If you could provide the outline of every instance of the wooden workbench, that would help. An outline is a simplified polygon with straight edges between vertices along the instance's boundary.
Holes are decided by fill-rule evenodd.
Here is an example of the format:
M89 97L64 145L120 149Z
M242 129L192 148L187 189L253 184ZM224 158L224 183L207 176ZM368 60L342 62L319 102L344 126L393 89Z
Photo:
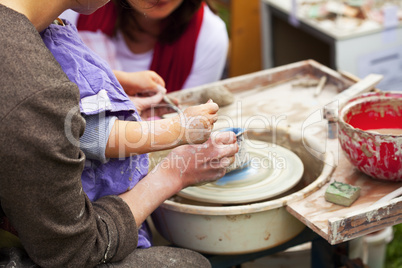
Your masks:
M376 203L383 197L397 189L402 187L402 183L389 182L385 182L373 179L357 170L343 155L340 155L339 162L328 184L304 199L294 203L288 204L287 209L290 213L299 219L315 232L321 236L331 244L336 244L371 233L402 222L402 197L387 201ZM335 181L342 182L361 187L361 193L359 198L349 207L345 207L331 203L325 201L324 195L329 183ZM334 143L337 145L336 139Z
M290 126L301 131L301 135L315 135L321 138L323 148L312 148L318 151L323 150L334 155L336 160L336 167L327 184L310 194L303 193L304 198L287 204L286 210L332 245L347 241L402 222L402 197L376 204L379 199L402 186L402 183L393 183L375 180L360 172L350 164L343 154L339 147L337 139L328 139L328 122L322 118L322 110L326 105L335 101L337 94L356 83L351 77L328 68L314 61L308 60L229 79L199 87L171 94L179 100L184 106L189 105L200 104L200 93L208 87L224 87L233 93L235 97L235 103L220 109L219 116L224 119L217 122L218 127L231 127L262 128L280 126ZM328 184L333 181L340 181L361 187L361 194L358 200L347 208L324 201L324 193ZM313 96L314 88L294 88L293 83L306 78L319 78L326 75L328 81L321 94L317 97ZM270 121L267 127L267 122L250 119L262 117ZM230 125L227 119L232 119Z

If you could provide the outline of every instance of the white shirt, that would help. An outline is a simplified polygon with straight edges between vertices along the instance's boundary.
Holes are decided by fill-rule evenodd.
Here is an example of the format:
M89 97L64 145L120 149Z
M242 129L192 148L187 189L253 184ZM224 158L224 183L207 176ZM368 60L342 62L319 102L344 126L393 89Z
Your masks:
M183 89L197 86L217 81L221 79L225 67L228 50L229 41L225 23L205 5L204 10L204 16L199 35L197 40L193 65L189 76L184 84ZM113 69L131 72L149 70L153 56L153 50L140 54L136 54L131 52L125 42L121 33L118 33L115 38L110 38L99 31L98 32L80 31L80 35L84 42L94 51L107 61ZM60 17L68 20L74 24L77 24L79 14L69 10L60 15Z

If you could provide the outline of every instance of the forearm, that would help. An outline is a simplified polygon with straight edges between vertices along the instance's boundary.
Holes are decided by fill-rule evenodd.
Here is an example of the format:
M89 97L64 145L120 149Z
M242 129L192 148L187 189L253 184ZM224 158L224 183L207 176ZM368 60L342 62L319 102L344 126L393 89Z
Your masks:
M234 161L234 155L238 149L235 133L231 132L223 132L218 135L214 135L205 143L198 145L184 145L174 149L145 177L131 190L119 196L129 205L138 227L160 204L187 186L214 181L222 177L225 173L226 168Z
M171 119L162 119L164 120L150 121L143 121L139 122L135 121L128 121L116 120L112 128L106 147L105 156L109 158L127 157L133 154L142 154L154 151L169 149L178 146L181 142L183 133L180 133L180 124Z
M152 212L166 200L181 190L180 179L170 174L168 168L162 168L160 166L152 171L137 184L133 189L122 194L120 196L128 205L130 207L131 211L134 216L137 226L140 226Z
M173 148L183 144L197 144L205 142L209 138L214 122L216 122L218 115L219 106L211 101L209 101L205 104L189 107L182 113L172 118L160 120L144 121L140 122L134 121L124 121L116 120L114 124L107 143L105 155L107 158L126 157L132 154L140 154Z

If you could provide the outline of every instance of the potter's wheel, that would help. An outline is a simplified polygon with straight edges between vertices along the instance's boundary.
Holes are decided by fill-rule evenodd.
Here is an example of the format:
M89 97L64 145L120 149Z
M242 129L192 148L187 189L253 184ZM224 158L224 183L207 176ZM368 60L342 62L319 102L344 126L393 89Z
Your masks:
M254 202L274 197L289 190L293 187L301 180L304 169L303 164L299 157L291 151L283 147L273 144L261 141L245 139L248 161L244 168L227 173L224 177L215 182L199 186L189 187L184 189L177 194L180 196L189 199L208 203L225 204L237 204Z

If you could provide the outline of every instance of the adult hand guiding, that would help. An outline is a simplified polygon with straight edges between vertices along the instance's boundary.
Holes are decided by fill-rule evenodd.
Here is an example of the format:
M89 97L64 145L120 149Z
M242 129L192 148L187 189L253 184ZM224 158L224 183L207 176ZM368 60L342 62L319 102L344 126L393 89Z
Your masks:
M174 149L145 177L131 190L119 195L128 205L133 213L133 215L138 226L142 224L150 214L163 202L186 187L197 184L201 184L214 181L224 176L228 166L234 162L234 156L238 149L238 145L236 141L236 135L232 132L214 132L208 141L202 144L192 145L184 145ZM141 203L141 209L137 206ZM147 202L142 202L147 199Z
M207 142L197 145L186 145L175 148L166 158L162 160L160 164L154 168L163 170L165 175L175 179L178 184L177 187L177 192L186 187L196 184L211 182L216 180L224 176L226 172L226 168L234 162L234 156L238 149L238 145L236 141L236 135L232 132L214 132L208 140Z

